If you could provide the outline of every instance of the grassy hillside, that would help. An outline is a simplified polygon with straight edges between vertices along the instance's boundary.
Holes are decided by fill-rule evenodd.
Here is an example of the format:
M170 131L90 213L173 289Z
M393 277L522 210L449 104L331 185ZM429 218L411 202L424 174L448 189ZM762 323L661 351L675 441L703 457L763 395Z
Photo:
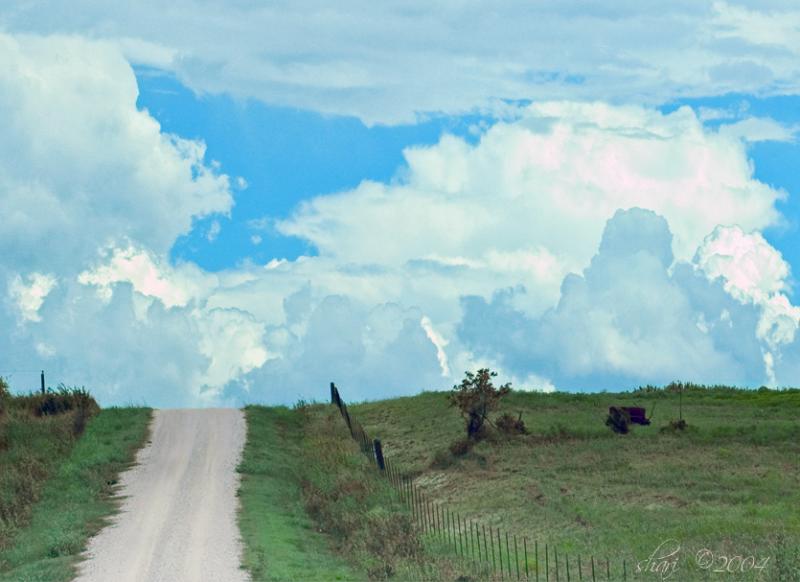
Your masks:
M0 379L0 581L67 581L73 577L73 567L89 536L100 529L106 517L113 513L114 506L109 497L119 472L127 467L146 438L150 411L142 408L100 410L87 392L73 390L47 395L10 396Z
M245 565L256 582L268 580L294 580L313 581L386 579L417 580L457 579L461 568L437 546L425 546L413 528L408 510L360 452L342 423L339 413L329 406L315 405L295 409L247 407L248 438L239 470L242 474L240 526L245 546Z
M663 540L674 538L681 544L679 569L690 579L704 578L694 563L697 552L707 548L717 555L768 558L769 579L800 580L800 391L755 391L691 388L683 392L683 416L690 426L686 432L660 432L659 428L678 417L678 392L652 389L620 394L547 394L514 392L505 398L498 412L521 413L530 434L508 438L495 433L462 457L453 457L447 447L464 436L464 424L457 410L449 407L445 393L424 393L417 396L350 406L351 414L360 420L371 437L381 437L387 457L414 475L415 484L433 500L446 502L465 517L559 547L559 553L609 556L632 565L647 558ZM656 407L652 426L638 426L628 435L616 435L603 424L609 405Z

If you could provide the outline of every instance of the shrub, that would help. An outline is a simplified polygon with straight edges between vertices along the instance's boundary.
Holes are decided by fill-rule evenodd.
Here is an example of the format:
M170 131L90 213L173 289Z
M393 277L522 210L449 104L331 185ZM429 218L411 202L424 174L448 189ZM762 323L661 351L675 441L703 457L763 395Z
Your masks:
M660 433L670 432L674 433L679 431L683 431L687 429L688 425L685 420L682 419L678 420L670 420L669 423L660 429Z
M449 450L451 454L455 457L463 456L470 452L473 446L475 441L468 438L464 439L459 439L455 441L450 445Z
M484 425L488 418L488 413L496 408L501 398L511 391L510 382L499 387L495 387L492 382L492 378L497 376L497 373L485 368L475 373L467 371L465 379L459 385L455 385L448 397L451 406L455 406L459 408L465 420L467 437L474 440L480 440L484 435Z
M511 414L505 413L498 418L495 422L496 428L502 432L509 435L524 434L528 432L522 419L522 413L520 412L518 417L514 418Z
M14 397L11 403L15 409L23 410L36 417L58 415L77 410L83 410L89 417L99 411L99 406L89 392L83 388L70 388L61 384L56 391L49 390L45 393L34 393Z
M449 450L441 450L436 453L431 461L430 466L431 469L442 470L447 469L455 464L457 460L453 453Z

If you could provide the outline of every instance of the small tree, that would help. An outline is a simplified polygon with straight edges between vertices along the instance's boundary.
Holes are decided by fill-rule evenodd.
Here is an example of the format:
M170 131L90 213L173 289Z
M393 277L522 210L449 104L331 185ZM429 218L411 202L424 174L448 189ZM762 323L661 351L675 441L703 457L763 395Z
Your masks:
M488 414L496 408L501 398L510 392L512 384L508 383L496 388L492 382L492 378L498 375L486 368L477 371L477 373L466 372L466 377L459 385L455 385L448 397L451 405L459 408L466 423L466 431L469 439L478 440L482 437L485 423L488 419Z

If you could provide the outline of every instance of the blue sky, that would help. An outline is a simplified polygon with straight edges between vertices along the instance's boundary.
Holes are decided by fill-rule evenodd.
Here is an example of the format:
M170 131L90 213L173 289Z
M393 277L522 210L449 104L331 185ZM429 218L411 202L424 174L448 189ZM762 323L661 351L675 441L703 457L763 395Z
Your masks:
M437 116L416 124L368 127L357 118L325 115L221 95L197 95L171 75L147 68L136 72L140 94L137 105L148 110L168 132L204 141L208 147L207 156L220 162L225 172L246 179L248 187L238 195L232 216L223 218L219 237L210 242L206 236L214 217L199 221L190 233L178 240L172 250L172 259L192 261L209 270L221 270L247 259L261 264L273 259L292 259L317 252L307 242L280 234L269 228L254 228L251 222L266 218L286 218L300 201L319 195L351 189L364 180L391 181L404 166L402 152L405 147L435 144L444 132L474 143L477 137L470 129L480 123L491 124L494 118L486 115ZM763 97L734 93L721 96L675 100L663 104L659 109L668 113L682 106L732 111L773 119L790 127L800 123L800 98L795 96ZM794 169L800 158L797 142L764 141L748 144L755 179L791 193L800 192L800 175ZM777 205L789 223L763 233L794 268L800 264L799 224L800 196L791 196ZM712 119L705 121L707 127L717 129L724 120ZM254 246L249 236L260 234L264 243Z
M391 181L404 165L402 150L407 146L435 144L445 131L475 142L469 128L490 118L481 115L438 116L416 124L368 127L356 117L321 115L312 111L273 106L254 100L243 100L224 95L197 95L168 73L146 68L137 72L139 91L138 106L147 109L159 122L165 131L205 142L208 147L207 157L220 162L225 173L245 178L248 187L238 194L231 217L222 219L219 237L212 242L206 237L214 217L200 221L190 233L176 242L172 257L178 260L190 260L209 270L224 269L246 259L259 263L282 258L293 259L302 254L315 254L315 249L300 239L280 235L268 227L254 227L251 222L266 218L286 218L300 201L316 196L351 189L364 180ZM263 243L255 246L249 238L254 234L261 235Z
M451 387L467 369L489 366L520 389L590 391L682 380L750 386L797 385L800 317L794 275L800 268L800 186L797 133L800 123L800 10L787 2L498 3L491 12L478 5L362 5L307 2L291 4L181 0L166 7L146 0L124 8L80 0L68 7L56 2L10 3L0 8L0 107L7 119L0 141L0 208L6 223L0 238L0 324L10 331L0 342L0 372L46 369L51 381L90 386L104 403L145 402L158 406L202 406L323 398L329 381L338 381L352 398L376 398Z

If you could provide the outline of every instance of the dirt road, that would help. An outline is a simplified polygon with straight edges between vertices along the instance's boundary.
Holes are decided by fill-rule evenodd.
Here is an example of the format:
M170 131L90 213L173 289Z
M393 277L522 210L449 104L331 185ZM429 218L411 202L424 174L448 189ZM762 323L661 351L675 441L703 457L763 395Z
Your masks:
M195 581L232 582L248 580L245 572L240 569L241 549L236 521L238 477L235 468L239 461L245 437L244 413L234 409L204 409L200 410L159 410L155 412L150 444L140 451L138 458L140 464L123 474L121 482L121 495L125 496L119 515L90 542L87 560L80 565L78 581L85 582L166 582Z

